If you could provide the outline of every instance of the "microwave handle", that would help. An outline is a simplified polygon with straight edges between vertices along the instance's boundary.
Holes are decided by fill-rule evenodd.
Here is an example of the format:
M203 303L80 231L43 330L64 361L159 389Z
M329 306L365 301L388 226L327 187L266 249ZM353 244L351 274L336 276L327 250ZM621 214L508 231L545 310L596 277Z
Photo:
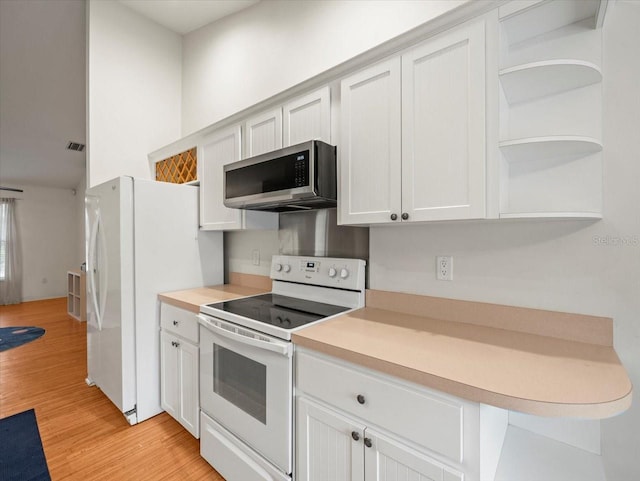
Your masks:
M237 342L261 349L272 351L290 358L292 354L292 347L290 342L275 342L263 341L227 330L219 326L212 322L204 316L198 314L199 323L208 329L215 332L217 334Z

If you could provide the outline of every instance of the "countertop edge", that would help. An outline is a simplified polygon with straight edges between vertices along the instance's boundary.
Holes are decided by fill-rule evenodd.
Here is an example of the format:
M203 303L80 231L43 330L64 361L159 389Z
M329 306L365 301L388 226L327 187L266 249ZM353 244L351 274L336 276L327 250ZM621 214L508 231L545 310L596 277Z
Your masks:
M176 307L181 308L194 313L199 313L199 307L191 303L170 297L163 294L158 294L158 300L167 304L172 305Z
M631 386L626 395L620 398L598 403L557 403L531 399L526 399L486 390L481 388L438 376L424 371L420 371L329 344L304 337L294 333L291 339L296 345L317 351L321 353L333 356L345 361L433 389L471 401L490 405L500 408L536 415L548 417L572 417L592 419L601 419L611 417L624 411L631 406L633 390Z

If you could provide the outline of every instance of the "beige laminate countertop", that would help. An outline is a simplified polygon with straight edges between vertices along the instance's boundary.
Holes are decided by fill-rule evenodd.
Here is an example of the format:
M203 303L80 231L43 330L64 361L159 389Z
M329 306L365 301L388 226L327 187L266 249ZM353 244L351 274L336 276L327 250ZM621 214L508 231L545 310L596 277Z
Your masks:
M220 302L241 297L256 295L262 293L269 292L269 289L264 289L233 284L222 285L198 288L162 293L158 295L160 301L197 313L201 304Z
M631 405L632 385L612 346L557 338L476 324L437 319L373 307L366 307L293 333L293 343L476 402L537 415L603 418L619 413Z

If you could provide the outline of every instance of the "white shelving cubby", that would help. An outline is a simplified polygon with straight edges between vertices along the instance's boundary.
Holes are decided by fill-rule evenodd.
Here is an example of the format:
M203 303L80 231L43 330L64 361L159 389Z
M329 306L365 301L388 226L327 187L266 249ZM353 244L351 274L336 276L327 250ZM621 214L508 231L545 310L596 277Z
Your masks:
M600 0L533 1L510 2L500 9L500 57L499 61L500 99L500 218L548 218L597 219L602 217L602 71L602 34L599 28L607 3Z

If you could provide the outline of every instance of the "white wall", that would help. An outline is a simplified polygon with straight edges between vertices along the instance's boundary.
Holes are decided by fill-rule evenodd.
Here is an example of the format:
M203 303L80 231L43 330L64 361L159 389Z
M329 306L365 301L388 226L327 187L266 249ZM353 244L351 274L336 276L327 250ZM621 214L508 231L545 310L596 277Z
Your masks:
M271 262L271 257L279 252L279 239L277 230L265 230L263 231L248 231L226 232L224 238L225 253L224 251L225 277L228 281L228 272L238 272L266 276L270 276ZM252 252L258 249L260 261L257 266L252 263Z
M613 317L615 328L615 347L635 386L640 386L640 191L640 116L640 91L637 80L640 76L640 56L636 53L640 40L640 3L616 2L607 15L604 33L603 103L604 107L604 219L597 222L580 221L516 222L466 222L418 226L375 227L370 230L370 280L371 288L532 307ZM631 409L622 415L602 422L602 451L609 481L640 479L640 464L636 456L640 441L640 400L637 395ZM454 255L453 282L435 281L435 255Z
M19 199L16 203L16 216L22 252L23 270L22 300L27 301L60 297L67 297L67 270L79 269L77 233L79 220L76 205L77 198L70 189L62 189L24 185L14 186L25 191L14 196Z
M383 42L399 35L464 3L469 0L394 1L348 0L320 1L316 0L300 1L273 0L262 2L186 35L183 42L182 133L186 135L266 99L339 64Z
M89 0L87 11L88 73L87 158L89 187L121 175L128 175L141 178L151 178L147 157L148 153L180 138L181 88L181 37L115 1Z

